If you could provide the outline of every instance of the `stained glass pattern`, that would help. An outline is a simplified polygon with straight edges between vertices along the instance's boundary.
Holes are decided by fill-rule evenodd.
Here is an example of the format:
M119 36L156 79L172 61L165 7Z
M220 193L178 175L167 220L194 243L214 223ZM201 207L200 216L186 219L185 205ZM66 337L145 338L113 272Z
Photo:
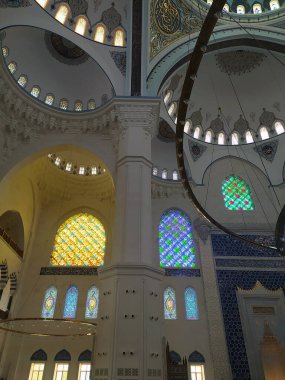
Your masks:
M242 177L231 175L225 178L222 185L222 192L224 200L225 207L229 210L239 211L243 210L245 211L250 210L254 210L254 203L252 197L250 188L244 179Z
M60 226L56 235L53 248L50 264L53 266L100 266L104 265L105 246L106 240L105 231L104 227L100 221L92 215L85 213L80 213L70 218Z
M176 298L174 289L170 287L169 287L165 289L164 294L164 318L167 319L175 319L177 318L176 311Z
M172 208L166 211L161 217L159 227L159 240L160 262L160 267L175 267L179 268L184 267L189 267L193 268L196 267L195 249L194 248L193 236L191 223L189 217L181 210Z
M97 318L98 314L99 298L99 290L94 286L90 288L88 292L86 305L85 318L88 319L93 319Z
M78 288L75 286L70 286L67 291L65 300L65 304L64 309L63 318L72 319L76 317L77 304L78 300Z
M49 288L48 288L45 294L45 295L42 308L42 318L53 318L54 316L55 307L56 303L57 295L57 289L53 286Z
M189 320L198 320L199 316L198 311L197 299L196 292L193 288L189 287L188 286L185 290L185 301L186 315L186 319Z

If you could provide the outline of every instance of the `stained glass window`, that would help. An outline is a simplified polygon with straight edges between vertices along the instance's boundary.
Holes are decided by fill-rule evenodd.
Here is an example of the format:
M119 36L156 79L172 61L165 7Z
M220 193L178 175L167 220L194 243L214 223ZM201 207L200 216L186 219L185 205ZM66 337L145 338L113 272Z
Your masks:
M94 110L96 107L96 103L94 99L91 99L88 101L88 105L87 106L88 110Z
M122 46L120 47L124 46L124 33L122 29L118 29L115 31L114 40L114 46Z
M186 315L186 319L189 320L198 320L199 316L198 313L198 309L196 292L193 288L189 287L188 286L185 290L185 301Z
M51 94L47 94L45 99L45 103L48 105L52 106L54 102L54 96Z
M189 217L181 210L173 208L164 212L160 220L159 229L159 239L160 261L160 267L196 267L195 249L194 248L193 236L191 223Z
M65 221L60 227L56 233L50 264L53 266L100 266L104 265L105 246L106 238L104 226L102 224L98 219L91 215L86 213L80 213Z
M50 286L52 287L48 288L45 294L44 300L42 308L42 318L53 318L54 314L57 296L57 290L54 286Z
M84 35L86 31L87 25L87 21L85 17L79 17L76 23L75 30L75 32L81 35Z
M176 311L176 298L174 289L170 287L167 287L164 292L164 318L167 319L175 319L177 318Z
M223 193L225 207L229 210L241 211L242 210L254 210L254 203L252 197L250 188L244 179L241 177L233 175L228 175L224 180L222 186L222 195Z
M90 288L88 292L86 305L85 318L89 319L93 319L97 318L98 313L99 299L99 290L94 286Z
M56 13L55 17L60 23L64 24L66 21L69 14L69 10L68 6L61 4L58 9Z
M106 34L105 27L102 25L98 25L96 28L95 34L94 36L94 40L97 42L104 43L105 39L105 32Z
M65 304L64 309L63 318L71 319L76 317L77 304L78 300L78 288L75 286L70 286L67 291L65 300Z

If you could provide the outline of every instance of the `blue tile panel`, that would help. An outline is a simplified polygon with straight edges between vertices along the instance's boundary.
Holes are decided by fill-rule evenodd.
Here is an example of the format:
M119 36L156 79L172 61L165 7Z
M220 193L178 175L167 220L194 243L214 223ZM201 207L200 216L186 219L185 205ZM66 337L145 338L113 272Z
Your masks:
M269 249L265 249L259 248L243 242L228 235L222 234L213 234L211 235L213 251L215 256L240 256L263 257L280 257L276 251ZM275 246L275 240L274 236L262 235L243 235L243 236L261 243Z
M201 277L201 274L200 269L165 269L165 276L185 277Z
M220 294L227 342L231 366L233 374L233 380L249 380L251 379L244 341L236 294L236 288L252 289L258 279L264 287L273 290L275 290L281 287L285 290L285 275L284 271L254 271L232 270L221 270L217 269L217 277Z
M234 259L216 259L216 266L219 267L230 267L245 268L243 267L250 268L269 268L267 269L285 268L285 261L283 260L256 260L248 259L244 260Z

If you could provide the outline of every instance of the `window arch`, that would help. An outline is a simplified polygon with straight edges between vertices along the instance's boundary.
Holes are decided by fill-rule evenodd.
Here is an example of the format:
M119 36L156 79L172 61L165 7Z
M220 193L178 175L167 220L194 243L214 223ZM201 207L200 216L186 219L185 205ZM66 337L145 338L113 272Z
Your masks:
M3 46L5 47L2 47L2 53L5 58L8 57L9 53L9 48L7 46Z
M61 4L58 9L56 13L55 18L56 20L63 24L65 24L66 21L70 13L69 7L65 4Z
M69 287L66 293L64 309L63 316L63 318L72 319L76 317L77 306L78 298L78 288L75 286L73 285Z
M192 124L190 120L188 120L185 122L184 129L184 133L188 134L190 133L190 129Z
M85 318L88 319L96 319L98 315L99 299L99 291L97 287L96 286L92 286L88 291L86 305Z
M230 12L229 5L226 3L223 8L223 12L227 12L228 14L229 10Z
M254 141L252 135L252 134L249 130L245 132L247 133L245 135L246 139L246 142L249 143L253 143Z
M117 28L114 34L114 46L116 46L123 47L124 45L124 32L122 28Z
M74 110L77 112L79 112L83 110L83 104L81 100L77 100L76 102L75 100L74 106Z
M218 144L220 145L224 145L225 143L225 136L223 132L220 132L218 136Z
M259 131L261 139L264 140L269 138L269 134L267 128L264 126L262 126Z
M275 10L280 8L280 5L278 0L271 0L269 4L270 4L270 8L271 10Z
M163 169L162 172L162 179L167 179L168 175L168 173L166 169Z
M252 9L254 14L258 14L262 13L262 9L261 4L257 3L253 5Z
M177 107L175 102L172 102L169 107L168 109L168 113L171 118L175 113Z
M82 16L81 16L77 19L74 31L79 34L81 35L85 35L87 26L87 21L86 17Z
M276 121L274 124L274 126L275 130L278 135L284 133L285 129L284 128L284 124L280 121Z
M159 240L160 262L160 267L196 267L196 261L193 237L191 222L187 214L180 209L172 208L164 212L161 217L159 225Z
M11 74L14 74L16 72L17 68L17 64L14 62L10 62L8 66L8 68Z
M158 168L157 167L153 167L152 171L152 175L157 176L158 174Z
M193 137L196 139L199 139L201 134L201 128L198 126L197 126L194 131Z
M57 291L56 287L52 286L46 290L46 291L43 303L42 310L42 318L53 318L54 316L55 309L57 297Z
M54 102L54 95L52 94L47 94L45 99L45 103L50 106L52 106Z
M36 0L36 1L42 8L46 8L46 7L49 2L49 0Z
M185 299L186 319L189 320L198 320L199 318L198 308L196 291L191 287L187 287L185 290Z
M245 14L245 7L242 5L238 5L237 8L237 14Z
M97 42L104 43L105 41L106 29L104 25L102 24L98 24L100 25L97 25L95 30L94 39Z
M28 81L27 76L22 74L18 79L18 81L17 81L20 86L24 88L25 88L25 85L26 87Z
M212 139L212 132L208 130L205 135L205 142L207 143L211 143Z
M96 103L94 99L90 99L88 102L87 108L89 109L87 110L92 110L96 109Z
M232 145L238 145L239 143L239 137L237 132L233 132L231 136L231 141Z
M98 219L91 215L86 213L79 213L66 220L59 228L55 237L53 249L50 263L53 266L102 266L104 263L105 247L106 239L104 226L102 224Z
M69 106L69 103L67 99L61 99L59 105L60 109L65 110L67 110Z
M222 186L222 192L224 200L225 207L229 210L233 210L238 211L244 210L245 211L254 209L254 203L252 197L251 191L249 186L246 182L242 177L233 175L228 175L224 180Z
M176 297L174 289L170 287L167 287L164 292L164 318L167 319L177 319L176 306Z
M172 97L172 91L168 90L165 94L164 97L164 101L165 105L169 105L168 104L170 101Z
M40 87L38 86L33 86L33 88L31 90L30 94L36 98L38 98L40 95Z
M178 174L177 170L173 170L172 177L173 180L177 181L178 179Z

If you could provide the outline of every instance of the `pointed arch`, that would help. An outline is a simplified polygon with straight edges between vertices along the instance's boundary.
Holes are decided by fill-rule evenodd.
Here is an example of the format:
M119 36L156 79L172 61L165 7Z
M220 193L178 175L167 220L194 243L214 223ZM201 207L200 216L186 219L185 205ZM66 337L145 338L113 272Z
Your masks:
M96 286L92 286L88 291L86 304L85 317L87 319L96 319L98 315L99 299L99 291L97 287Z
M164 318L167 319L177 319L176 306L176 296L175 291L173 288L169 287L167 287L164 292Z
M187 287L184 292L185 298L186 320L197 320L199 319L199 315L198 308L196 290L191 287Z
M53 318L54 316L55 309L57 297L57 291L56 287L52 286L46 290L46 291L42 307L42 318Z
M63 24L65 24L66 21L70 14L70 10L69 6L65 3L61 3L56 13L55 18L58 21Z
M105 248L106 240L105 230L103 224L96 218L93 215L85 213L79 213L66 220L59 228L55 237L53 249L50 263L53 266L100 266L104 265Z
M77 307L78 299L78 288L74 285L73 285L69 287L66 293L64 310L63 317L64 318L70 319L74 319L76 316Z
M104 24L101 23L96 26L96 27L94 35L94 39L96 42L103 43L105 42L106 30L106 28Z
M160 267L196 267L196 262L195 251L193 237L192 227L190 219L184 211L174 208L172 208L167 210L162 214L159 225L159 241L160 263Z
M243 211L254 210L254 204L250 188L246 181L242 177L234 175L228 175L224 180L222 186L222 192L224 200L224 204L227 209L237 211Z
M116 46L123 47L124 45L125 34L123 29L119 27L119 28L116 29L114 33L114 46Z
M31 360L33 362L42 362L47 361L47 355L45 351L41 349L40 349L36 351L32 354L30 361Z

